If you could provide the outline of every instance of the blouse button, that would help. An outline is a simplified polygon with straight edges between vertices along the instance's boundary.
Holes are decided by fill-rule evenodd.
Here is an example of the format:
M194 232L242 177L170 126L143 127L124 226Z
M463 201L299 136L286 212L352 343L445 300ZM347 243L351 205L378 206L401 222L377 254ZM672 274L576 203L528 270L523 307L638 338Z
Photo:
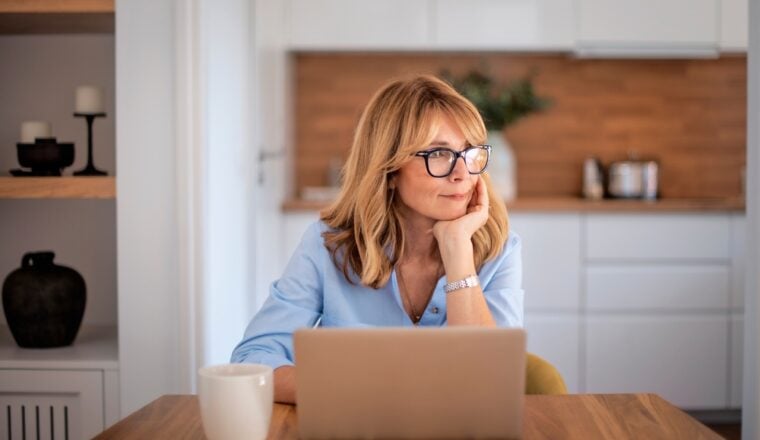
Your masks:
M439 308L437 307L433 307L431 310L432 313L434 314L438 314L439 312Z

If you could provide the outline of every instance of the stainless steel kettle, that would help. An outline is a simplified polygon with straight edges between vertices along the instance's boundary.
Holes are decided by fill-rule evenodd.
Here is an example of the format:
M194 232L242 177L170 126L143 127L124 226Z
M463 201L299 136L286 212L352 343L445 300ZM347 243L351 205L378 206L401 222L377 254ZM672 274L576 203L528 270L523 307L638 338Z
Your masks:
M627 160L610 163L608 171L608 196L615 198L631 198L654 199L658 198L658 162L651 160L640 161L638 160Z

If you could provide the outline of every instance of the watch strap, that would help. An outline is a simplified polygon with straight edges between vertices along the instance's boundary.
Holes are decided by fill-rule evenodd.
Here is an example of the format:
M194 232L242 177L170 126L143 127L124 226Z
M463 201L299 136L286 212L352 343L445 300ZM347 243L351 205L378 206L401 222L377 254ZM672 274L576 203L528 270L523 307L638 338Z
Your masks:
M465 288L474 287L479 285L479 280L477 275L471 275L466 278L448 283L444 285L444 289L445 293L449 293Z

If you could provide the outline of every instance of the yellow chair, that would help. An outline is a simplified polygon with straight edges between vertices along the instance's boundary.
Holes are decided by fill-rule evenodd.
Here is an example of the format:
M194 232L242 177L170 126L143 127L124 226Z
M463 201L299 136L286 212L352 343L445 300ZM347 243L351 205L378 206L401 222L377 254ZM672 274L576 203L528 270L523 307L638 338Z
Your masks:
M528 352L526 362L526 394L539 394L546 395L567 394L567 388L561 375L557 369L550 363L544 359Z

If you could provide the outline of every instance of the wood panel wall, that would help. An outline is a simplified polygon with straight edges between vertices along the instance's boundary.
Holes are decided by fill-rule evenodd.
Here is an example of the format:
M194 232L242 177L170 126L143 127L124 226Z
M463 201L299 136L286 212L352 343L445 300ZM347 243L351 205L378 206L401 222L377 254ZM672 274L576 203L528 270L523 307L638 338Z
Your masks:
M737 55L705 60L608 60L576 59L563 54L528 55L524 54L297 53L293 55L295 89L294 94L296 188L326 185L330 158L345 158L350 147L354 128L361 112L373 93L388 80L403 75L418 73L439 73L443 68L459 74L484 65L497 80L517 78L535 69L535 86L538 93L553 99L553 106L545 112L528 116L507 129L505 133L515 150L518 164L518 193L520 197L575 196L580 194L583 160L590 155L597 155L604 164L627 158L630 151L642 158L654 158L660 162L660 187L662 197L697 198L741 197L746 150L746 57Z

